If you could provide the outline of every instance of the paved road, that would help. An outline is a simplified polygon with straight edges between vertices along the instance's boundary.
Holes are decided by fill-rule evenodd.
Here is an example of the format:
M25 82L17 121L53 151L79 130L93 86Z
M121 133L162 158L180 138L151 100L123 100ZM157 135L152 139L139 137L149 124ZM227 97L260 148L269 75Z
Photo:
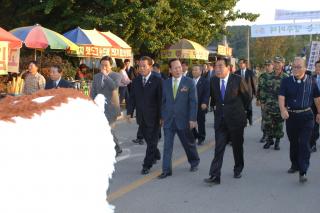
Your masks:
M189 167L180 142L176 136L174 148L174 161L173 176L160 181L156 177L161 171L161 162L154 166L150 174L146 176L140 175L141 166L146 146L136 145L130 141L135 138L137 125L123 123L118 125L117 130L124 152L118 159L115 172L110 186L109 197L112 204L116 206L115 212L120 213L194 213L218 213L222 212L231 213L279 213L287 212L294 213L320 213L320 152L312 154L310 170L308 175L309 181L302 186L298 181L298 174L287 174L286 172L290 165L289 158L289 145L286 136L281 142L281 151L262 149L262 144L257 142L261 136L260 126L261 122L259 109L254 108L254 125L245 129L245 168L241 179L233 179L233 160L231 146L227 147L222 170L221 185L209 187L202 180L208 176L209 167L213 156L214 148L213 116L210 112L207 117L207 140L204 145L198 147L200 154L201 161L198 172L194 173L189 172ZM161 139L160 150L164 147Z

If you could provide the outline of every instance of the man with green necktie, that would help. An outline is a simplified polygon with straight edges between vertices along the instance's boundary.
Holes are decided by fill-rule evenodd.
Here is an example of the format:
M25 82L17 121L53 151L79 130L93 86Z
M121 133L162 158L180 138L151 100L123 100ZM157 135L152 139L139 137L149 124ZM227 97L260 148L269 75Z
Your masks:
M169 68L172 78L167 79L163 83L161 118L164 131L164 145L163 158L162 173L158 179L162 179L172 175L172 159L173 146L175 134L177 134L183 146L190 164L190 171L194 172L198 170L198 165L200 161L198 154L194 137L192 131L197 125L197 109L198 105L197 100L197 93L195 83L193 79L183 76L181 63L179 59L173 59L169 61Z

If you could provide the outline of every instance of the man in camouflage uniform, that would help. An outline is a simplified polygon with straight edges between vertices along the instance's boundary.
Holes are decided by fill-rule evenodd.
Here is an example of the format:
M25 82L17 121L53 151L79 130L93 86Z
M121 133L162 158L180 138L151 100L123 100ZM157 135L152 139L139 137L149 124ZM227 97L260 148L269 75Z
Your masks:
M258 80L258 84L256 100L256 105L261 107L261 118L262 116L261 125L261 130L263 133L263 135L261 139L260 138L260 143L264 143L265 142L267 137L266 135L265 122L266 118L266 114L263 105L264 107L264 103L262 99L261 101L261 96L264 97L265 97L264 91L266 91L266 88L262 88L267 85L266 82L268 78L269 74L273 72L273 64L271 60L266 60L265 63L265 72L264 72L259 76Z
M266 114L265 119L265 127L267 138L266 142L263 148L266 149L270 148L271 145L275 144L274 149L276 150L280 150L280 145L279 147L280 139L284 136L283 127L283 119L282 119L278 103L278 96L280 88L281 80L289 76L283 72L284 58L276 56L274 60L274 72L268 74L267 79L264 86L263 84L263 90L261 98L263 104L262 105L264 109ZM275 143L273 140L275 137Z

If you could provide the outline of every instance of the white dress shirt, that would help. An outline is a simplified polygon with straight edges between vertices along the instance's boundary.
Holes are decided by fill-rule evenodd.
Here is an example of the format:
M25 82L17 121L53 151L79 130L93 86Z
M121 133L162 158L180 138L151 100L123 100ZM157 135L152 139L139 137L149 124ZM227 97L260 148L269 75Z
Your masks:
M152 73L151 71L146 77L142 76L142 81L143 83L143 79L144 77L146 81L144 82L147 83L148 81L148 80L150 77Z
M195 84L196 86L200 78L200 75L198 78L194 78Z
M178 89L182 76L178 77L180 78L176 78L172 77L172 87L173 87L175 79L177 79L177 87Z

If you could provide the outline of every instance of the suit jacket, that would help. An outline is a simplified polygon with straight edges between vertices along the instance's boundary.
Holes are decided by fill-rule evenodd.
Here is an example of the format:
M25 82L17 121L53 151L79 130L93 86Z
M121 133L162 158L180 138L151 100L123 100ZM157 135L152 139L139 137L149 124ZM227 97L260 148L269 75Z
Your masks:
M132 116L136 107L136 113L137 123L140 125L144 124L149 127L155 127L159 126L160 122L161 107L162 99L162 79L157 76L156 74L152 73L147 82L145 86L143 86L142 77L141 75L133 80L130 95L129 102L127 108L127 114Z
M253 96L256 96L257 92L256 93L257 89L257 80L255 74L252 70L246 69L245 74L245 82L247 85L248 91L252 100ZM241 76L241 71L240 69L235 72L235 74L236 74L240 76Z
M189 128L189 121L197 121L197 105L198 107L197 99L197 95L196 88L194 80L188 77L182 76L177 92L175 100L173 94L173 87L172 78L166 79L168 80L163 81L162 106L161 112L161 116L164 122L164 128L174 128L174 123L178 129L185 129Z
M223 121L229 129L233 129L244 128L247 122L246 119L246 110L250 102L250 96L246 85L244 81L240 76L230 73L229 76L225 93L224 101L222 99L220 87L220 79L216 77L212 78L210 85L210 91L212 104L215 109L214 112L214 126L217 130Z
M98 94L102 94L104 95L106 100L105 109L105 114L109 122L109 123L113 123L120 114L119 97L115 97L115 93L118 93L118 89L122 78L120 74L118 73L112 72L106 77L100 72L96 74L95 74L93 78L92 86L90 95L93 100L97 95Z
M209 80L215 76L214 70L210 71L210 69L207 73L203 73L202 76L208 80L209 81L211 81Z
M204 77L200 77L196 85L197 89L198 105L198 109L201 110L201 104L206 104L207 106L209 105L210 91L210 82Z
M61 88L72 88L72 86L70 82L61 78L57 86L54 85L54 83L55 81L50 80L46 82L45 89Z
M158 77L162 79L163 80L164 80L168 79L167 75L165 73L161 72L159 73L155 71L152 71L153 73L154 74Z
M311 108L315 116L316 116L318 112L317 113L317 108L314 101L313 102ZM313 75L311 75L314 82L316 82L317 85L317 75L315 74Z

